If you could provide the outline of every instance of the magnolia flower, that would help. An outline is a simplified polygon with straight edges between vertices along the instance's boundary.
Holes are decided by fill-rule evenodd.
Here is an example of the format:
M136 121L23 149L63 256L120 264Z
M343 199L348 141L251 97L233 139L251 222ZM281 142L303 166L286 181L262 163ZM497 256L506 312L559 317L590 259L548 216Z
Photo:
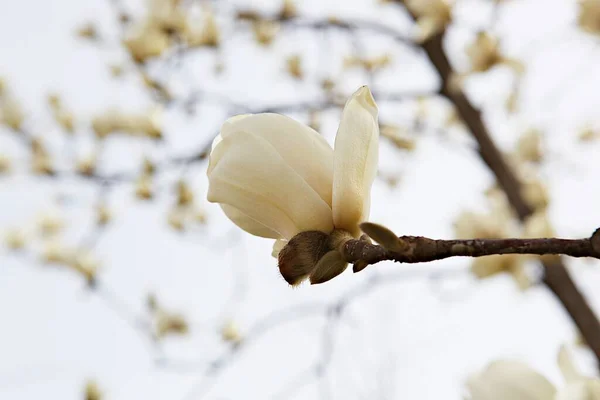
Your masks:
M65 108L60 97L55 94L53 94L48 97L48 102L54 119L63 129L69 133L73 133L74 129L74 118L72 113Z
M101 400L103 397L102 392L99 387L96 381L88 381L86 384L85 388L84 399L87 400Z
M416 145L415 140L408 136L406 130L398 126L394 125L388 125L380 124L380 131L381 135L391 141L392 144L399 149L410 151L414 150Z
M0 174L10 171L11 167L11 159L7 156L3 154L0 153Z
M24 247L26 243L26 235L24 231L20 229L14 229L7 231L4 238L5 244L8 248L12 250L16 250L20 249Z
M189 331L189 325L185 317L180 314L170 312L159 308L156 310L155 317L155 331L156 335L159 339L169 335L186 335Z
M148 22L144 22L137 26L130 32L128 34L123 43L134 60L141 63L150 58L159 56L169 47L170 43L169 35L154 24Z
M486 32L480 32L473 43L467 47L466 52L471 62L473 72L485 72L502 61L502 57L500 53L499 40L495 37Z
M578 20L577 22L580 28L587 32L594 34L600 34L600 0L578 0L579 6Z
M213 13L209 10L205 11L202 24L198 27L194 24L191 24L188 29L186 40L190 46L202 46L215 47L219 46L221 38L220 30Z
M543 139L540 131L536 129L529 129L521 135L517 144L516 155L519 160L537 163L541 162L544 156L542 142Z
M99 203L95 209L95 216L96 224L101 225L106 225L111 220L112 216L111 212L107 205L103 203Z
M148 11L147 22L151 25L156 27L168 34L175 33L181 33L185 31L187 27L185 11L180 6L180 0L150 0L148 3Z
M597 139L600 138L600 131L594 129L594 128L590 126L586 126L582 128L581 129L578 135L578 137L579 141L584 142L592 141Z
M280 29L280 24L275 21L264 19L258 19L253 21L252 26L254 34L255 39L259 45L267 46L270 45Z
M21 129L25 116L20 104L17 100L4 86L2 81L0 79L0 123L16 131Z
M242 342L242 336L238 327L236 323L232 320L227 320L221 328L220 332L222 340L232 343L236 344Z
M298 12L297 13L297 9L296 5L293 0L283 0L283 3L281 9L279 13L279 17L284 20L290 19L296 17Z
M512 361L505 360L492 362L481 373L471 376L467 381L467 387L471 395L471 400L502 400L506 399L521 400L549 400L554 398L556 390L552 384L543 376L525 364L517 361Z
M525 364L517 361L497 361L493 362L481 372L470 377L466 384L471 400L502 400L506 399L517 400L591 400L600 398L600 379L583 376L576 368L566 347L562 345L558 357L558 363L566 383L564 387L558 390L543 376Z
M538 210L528 217L525 221L523 231L523 237L528 238L547 238L554 237L556 234L549 219L548 214L546 210Z
M518 60L506 57L502 55L498 38L486 32L479 32L475 40L471 45L467 47L466 52L471 62L471 72L485 72L498 65L503 64L508 66L518 73L522 73L524 69L523 64Z
M420 41L424 41L443 30L450 22L452 18L452 7L453 1L449 0L407 0L405 3L408 8L417 20L418 38Z
M95 40L99 39L99 36L98 31L96 27L93 23L89 22L88 22L78 28L76 32L76 35L81 38L91 40Z
M545 184L535 176L523 170L521 180L522 184L521 191L523 196L527 202L529 204L536 210L544 210L548 205L550 200L548 190Z
M96 170L97 161L97 157L95 153L93 153L85 156L78 160L75 167L76 171L80 174L86 176L92 176Z
M109 109L98 115L92 119L92 128L98 138L103 138L110 134L121 132L133 135L141 134L147 137L157 139L162 137L162 130L161 126L162 118L162 109L158 108L153 108L143 113L127 113L117 109Z
M360 232L359 224L368 218L370 207L370 190L377 172L379 131L378 124L378 109L368 88L364 85L348 99L343 111L333 150L323 137L311 128L283 115L267 113L235 116L225 122L218 137L214 141L207 174L209 179L208 201L220 204L227 217L244 230L254 235L277 240L275 247L279 249L279 266L283 276L290 284L296 284L315 271L316 264L328 251L339 249L341 238L357 238ZM339 258L333 263L340 271L331 272L330 279L343 271L345 264ZM289 261L295 266L286 267L286 258L307 256L302 260ZM311 277L311 283L318 283L314 273ZM334 237L327 246L322 242ZM330 261L337 256L333 254L328 257Z
M287 72L295 79L303 79L304 73L302 66L302 60L300 55L292 55L287 58L286 61Z

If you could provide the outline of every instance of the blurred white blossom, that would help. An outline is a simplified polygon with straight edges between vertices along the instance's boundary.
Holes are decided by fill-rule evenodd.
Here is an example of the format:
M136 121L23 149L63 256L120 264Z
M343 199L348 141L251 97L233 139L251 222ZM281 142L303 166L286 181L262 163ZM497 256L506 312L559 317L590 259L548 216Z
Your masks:
M417 26L418 30L417 34L419 40L424 41L443 30L451 20L452 16L452 7L453 1L449 0L407 0L405 3L408 8L416 18Z
M578 25L585 31L594 34L600 34L600 0L579 0L579 4Z
M552 384L543 376L525 364L517 361L502 360L492 362L482 371L470 377L467 382L467 387L471 395L471 400L503 400L507 399L518 400L550 400L555 398L556 390Z
M600 379L587 377L581 374L575 366L570 353L566 347L562 346L558 355L558 364L565 381L564 387L558 389L542 375L523 363L516 361L504 360L492 362L482 371L469 377L466 384L471 400L502 400L506 399L519 400L592 400L600 398Z
M0 123L18 132L22 127L23 122L25 118L25 115L20 104L13 94L8 90L7 85L4 80L0 78Z

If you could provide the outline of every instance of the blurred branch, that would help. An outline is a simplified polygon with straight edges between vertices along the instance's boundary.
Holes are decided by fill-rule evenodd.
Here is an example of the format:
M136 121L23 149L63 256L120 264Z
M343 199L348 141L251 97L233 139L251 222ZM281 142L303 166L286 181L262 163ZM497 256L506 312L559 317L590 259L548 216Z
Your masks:
M203 369L204 373L200 381L192 387L184 399L200 399L207 394L215 383L214 379L224 372L229 366L235 362L243 350L256 343L267 334L284 325L304 318L317 317L325 317L326 321L321 337L321 350L319 359L311 366L298 375L284 387L291 388L297 390L314 378L323 380L333 357L334 329L343 316L346 309L357 300L377 289L393 283L405 282L409 279L439 277L440 275L455 276L458 271L448 271L447 269L429 270L419 269L411 270L407 269L396 273L372 275L369 279L348 291L329 304L321 303L309 303L293 305L273 312L254 323L240 341L234 344L222 354L208 361L180 361L165 359L160 366L176 372L191 372ZM289 396L289 392L285 393L284 389L280 389L272 397L277 398L283 398ZM325 384L321 389L326 389Z
M316 303L291 306L274 312L255 323L248 333L239 342L232 344L230 348L225 352L212 360L207 362L193 363L178 363L167 360L162 365L170 369L174 367L178 370L195 370L198 368L204 368L204 375L200 381L188 392L184 399L199 399L206 395L216 381L214 379L228 367L246 347L274 329L287 323L296 321L306 317L323 315L324 305ZM213 381L207 381L207 378L213 378Z
M479 154L481 158L494 174L499 184L504 191L511 205L517 213L522 222L533 213L533 209L526 201L521 190L521 184L515 174L508 165L490 135L482 119L480 111L475 108L462 90L452 87L453 71L443 47L445 35L445 29L421 43L422 48L437 71L441 79L441 94L449 100L455 107L459 115L479 145ZM551 261L541 260L545 271L544 282L562 304L580 331L583 337L594 353L600 363L600 323L587 301L577 287L560 258ZM407 0L401 0L404 5ZM417 15L411 14L414 19Z
M319 362L315 364L298 374L291 380L284 385L274 394L271 397L272 400L276 400L290 398L306 385L319 376L321 370Z
M106 307L126 323L144 339L148 340L152 347L153 351L161 353L162 351L157 340L151 323L148 319L138 315L132 310L129 307L120 297L104 284L101 285L98 280L95 280L93 285L88 286L90 292L99 298Z
M192 97L188 98L185 102L198 102L206 97L216 99L220 103L228 104L239 113L257 114L262 113L282 113L307 112L315 110L324 111L330 109L336 109L344 106L342 102L332 100L312 101L306 101L295 103L267 105L256 107L235 103L225 96L209 94L202 92L198 92ZM95 172L85 175L81 175L68 171L54 171L50 177L59 179L79 176L83 179L101 184L107 188L114 184L134 182L139 176L138 172L121 171L105 175ZM185 155L170 155L163 160L155 162L155 167L158 171L180 166L193 164L204 161L209 155L214 138L219 132L208 135L209 139L197 150ZM398 102L431 95L431 93L423 92L400 92L396 93L386 92L375 92L379 102ZM427 127L421 124L420 129ZM416 125L422 121L414 121Z
M410 36L398 31L393 28L377 22L373 21L357 19L340 18L317 19L305 19L296 18L285 20L280 20L284 26L299 28L318 29L338 29L350 31L357 30L363 30L381 34L389 37L396 41L414 48L416 48L416 45Z

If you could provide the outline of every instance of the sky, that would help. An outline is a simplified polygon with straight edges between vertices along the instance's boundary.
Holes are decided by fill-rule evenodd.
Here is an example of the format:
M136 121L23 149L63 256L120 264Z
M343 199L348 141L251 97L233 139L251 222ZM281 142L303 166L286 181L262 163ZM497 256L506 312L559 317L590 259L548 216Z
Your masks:
M0 234L12 227L23 227L32 233L25 250L16 254L0 247L0 399L22 400L38 398L81 399L86 380L95 379L107 399L236 399L240 398L339 399L462 399L465 378L494 359L507 358L525 361L560 386L563 382L555 361L560 345L575 342L577 331L550 292L540 285L521 292L507 274L480 281L470 276L468 259L451 259L413 266L381 262L356 275L348 271L325 285L288 287L279 275L269 240L253 237L239 230L223 216L218 206L206 202L206 162L182 166L164 160L190 155L210 141L226 117L241 112L220 98L245 107L244 112L279 105L322 102L318 81L332 76L345 96L367 83L379 104L381 121L408 127L418 103L378 101L378 93L423 93L436 88L437 78L421 53L368 29L353 37L337 30L326 34L303 29L284 29L268 49L254 43L248 30L228 23L233 8L254 8L273 13L279 1L215 2L224 40L219 51L198 50L184 56L150 63L149 72L170 86L177 99L204 92L191 115L176 103L164 111L164 141L154 142L140 138L116 137L105 140L98 166L100 174L136 174L145 155L165 165L156 176L157 197L149 203L136 199L132 182L122 182L108 190L95 182L68 175L53 179L32 177L27 168L27 151L17 136L0 127L0 152L14 159L14 173L0 177ZM508 0L492 24L507 55L524 62L518 114L507 115L503 107L515 76L505 67L469 79L466 88L474 103L481 107L492 135L503 149L510 152L525 129L536 128L542 131L546 158L539 169L552 197L548 213L559 237L586 237L599 226L600 183L598 179L600 142L579 142L578 133L587 124L599 128L600 52L598 39L577 31L575 2L564 0ZM71 169L74 158L91 153L95 145L89 119L107 109L146 110L152 103L120 43L110 0L0 1L0 74L27 110L26 130L44 138L61 171ZM382 139L380 147L380 173L400 177L396 188L376 179L372 192L371 221L385 224L399 234L452 238L452 223L463 210L486 210L484 191L494 180L478 158L473 141L461 129L442 129L443 107L432 108L427 115L426 129L407 132L417 140L414 152L400 151ZM33 234L37 216L55 208L68 224L61 236L67 244L90 243L101 264L97 289L90 290L80 276L68 270L40 262L41 239ZM301 15L310 21L334 16L375 22L410 34L410 22L398 7L373 1L309 1L297 2ZM491 26L494 16L487 1L459 0L446 48L457 70L469 67L463 50L476 30ZM190 323L189 335L153 341L144 329L147 293L154 293L160 305L184 315ZM181 233L169 227L166 216L174 200L173 185L180 177L189 182L208 221ZM568 259L568 267L596 310L600 310L598 261ZM53 122L44 99L56 91L77 117L77 131L70 140ZM355 51L373 57L389 51L392 62L374 76L343 67L343 58ZM93 209L102 197L114 213L114 220L97 236L93 236ZM302 53L307 77L303 82L288 78L285 69L285 57ZM340 115L337 109L323 110L320 133L332 144ZM103 41L93 45L76 37L73 32L86 21L97 22ZM221 339L220 326L232 320L243 338L242 347L233 348ZM585 350L576 350L577 361L584 371L593 372L593 357ZM124 65L124 76L115 80L108 71L111 64ZM141 11L143 1L126 3L128 9ZM293 117L307 121L307 112L289 112ZM225 66L220 76L213 73L219 62Z

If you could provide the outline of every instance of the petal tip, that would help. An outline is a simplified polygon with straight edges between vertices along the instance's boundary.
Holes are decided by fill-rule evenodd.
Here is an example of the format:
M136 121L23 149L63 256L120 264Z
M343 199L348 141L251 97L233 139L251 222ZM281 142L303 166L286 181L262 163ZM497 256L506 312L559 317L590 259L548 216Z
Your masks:
M232 124L249 117L253 116L255 114L249 113L245 113L247 114L240 114L232 116L227 119L226 120L223 125L227 125Z
M361 105L367 109L376 116L378 108L373 96L368 86L364 85L359 88L351 97L350 100L356 99L359 103Z

